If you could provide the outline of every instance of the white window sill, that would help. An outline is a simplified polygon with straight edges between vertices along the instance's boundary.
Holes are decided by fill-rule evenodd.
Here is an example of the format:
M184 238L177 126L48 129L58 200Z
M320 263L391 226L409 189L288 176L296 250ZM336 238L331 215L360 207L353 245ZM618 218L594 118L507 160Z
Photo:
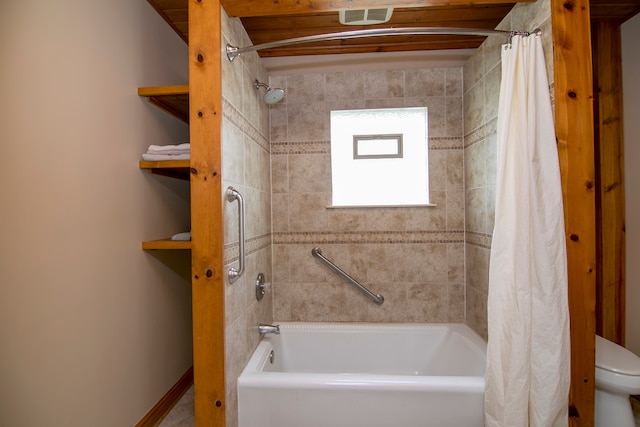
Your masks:
M326 206L326 209L351 209L372 208L422 208L427 207L429 208L438 206L435 204L430 203L428 204L424 204L402 205L343 205L330 205Z

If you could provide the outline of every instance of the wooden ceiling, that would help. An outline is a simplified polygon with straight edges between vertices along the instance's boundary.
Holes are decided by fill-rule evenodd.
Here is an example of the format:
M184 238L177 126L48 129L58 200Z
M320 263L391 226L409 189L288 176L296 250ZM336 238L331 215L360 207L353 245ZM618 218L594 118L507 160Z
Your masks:
M242 23L254 45L294 38L323 34L375 28L432 27L452 27L494 29L517 2L529 2L535 0L220 0L228 16L241 18ZM465 35L394 35L336 40L299 44L258 51L261 57L329 54L477 48L486 37ZM623 22L640 11L640 0L591 0L592 21L604 21ZM187 14L188 0L147 0L174 29L184 41L188 43L188 23ZM383 24L363 26L343 25L339 23L338 10L346 9L385 8L394 7L391 19Z
M591 0L590 4L591 22L611 22L621 24L635 15L640 12L640 0Z

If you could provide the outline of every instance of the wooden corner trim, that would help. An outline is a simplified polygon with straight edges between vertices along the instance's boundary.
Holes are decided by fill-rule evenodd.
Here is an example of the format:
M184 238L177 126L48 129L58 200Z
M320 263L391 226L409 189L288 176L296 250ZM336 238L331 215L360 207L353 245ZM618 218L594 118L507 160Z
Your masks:
M190 367L183 375L171 388L151 409L134 427L155 427L170 411L194 382L193 367Z

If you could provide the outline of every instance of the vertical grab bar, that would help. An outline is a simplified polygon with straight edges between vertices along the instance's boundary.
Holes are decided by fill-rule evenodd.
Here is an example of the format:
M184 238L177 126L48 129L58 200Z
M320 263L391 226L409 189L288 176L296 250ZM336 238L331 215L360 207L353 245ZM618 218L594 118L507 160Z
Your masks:
M245 232L244 219L245 213L244 200L241 194L234 188L230 186L227 189L226 194L228 202L238 201L239 221L238 219L239 249L239 268L231 267L228 271L228 279L231 284L241 277L245 269Z

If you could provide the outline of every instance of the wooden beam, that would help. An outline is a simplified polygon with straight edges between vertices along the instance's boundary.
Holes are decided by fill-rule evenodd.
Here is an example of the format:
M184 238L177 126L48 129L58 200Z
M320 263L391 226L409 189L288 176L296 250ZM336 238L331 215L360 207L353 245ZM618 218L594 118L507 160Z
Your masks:
M226 421L224 303L225 299L224 289L222 183L221 164L221 130L222 112L221 69L222 51L221 28L221 10L219 0L189 0L189 68L191 175L192 291L195 422L196 427L225 427Z
M554 56L555 118L563 191L567 245L569 291L569 304L571 323L571 362L572 368L569 416L571 426L591 427L594 423L595 307L596 256L595 209L595 190L592 67L591 54L589 0L551 0Z
M596 199L597 205L598 256L597 295L597 332L604 337L624 346L625 328L625 222L622 105L622 62L620 25L616 23L601 22L593 25L594 63L594 78L597 96L596 122L596 165L598 194Z
M311 13L334 12L344 9L386 8L390 6L390 0L280 0L276 1L270 0L225 0L221 2L229 17L248 17L305 14ZM515 0L401 0L392 2L393 8L431 7L454 6L474 6L486 4L494 4L515 3ZM518 0L524 2L531 2L536 0Z

